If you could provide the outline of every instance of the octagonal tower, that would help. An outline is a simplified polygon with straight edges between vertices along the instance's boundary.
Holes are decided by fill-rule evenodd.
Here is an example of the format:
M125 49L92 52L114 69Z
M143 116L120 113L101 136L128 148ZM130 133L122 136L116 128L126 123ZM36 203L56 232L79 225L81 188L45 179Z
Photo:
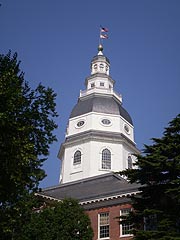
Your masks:
M139 152L134 141L134 129L132 120L130 114L122 107L122 96L114 91L115 81L110 76L110 62L107 57L103 54L103 46L99 44L98 53L91 61L91 75L85 79L86 90L80 92L77 104L73 108L68 121L68 126L66 132L65 141L61 145L58 157L62 160L60 178L60 182L64 183L99 175L110 172L115 172L123 170L127 168L131 168L135 158L133 154Z

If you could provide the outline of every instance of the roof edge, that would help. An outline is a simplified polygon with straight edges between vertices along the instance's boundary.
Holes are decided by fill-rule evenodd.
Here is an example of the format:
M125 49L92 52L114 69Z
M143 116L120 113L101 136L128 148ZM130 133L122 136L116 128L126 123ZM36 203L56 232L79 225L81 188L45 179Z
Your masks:
M109 196L98 198L96 198L84 201L79 201L79 204L82 205L86 205L94 203L106 201L111 200L122 198L125 198L133 196L138 194L142 191L137 190L135 191L129 192L115 195ZM64 199L58 199L53 197L38 193L33 194L38 197L40 197L44 199L50 200L51 201L60 202Z

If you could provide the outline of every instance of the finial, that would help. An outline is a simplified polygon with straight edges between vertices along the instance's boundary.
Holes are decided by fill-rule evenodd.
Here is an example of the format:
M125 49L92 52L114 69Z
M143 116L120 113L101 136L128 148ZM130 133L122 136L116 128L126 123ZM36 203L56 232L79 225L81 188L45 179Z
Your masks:
M102 44L99 44L98 49L98 55L103 55L103 48Z

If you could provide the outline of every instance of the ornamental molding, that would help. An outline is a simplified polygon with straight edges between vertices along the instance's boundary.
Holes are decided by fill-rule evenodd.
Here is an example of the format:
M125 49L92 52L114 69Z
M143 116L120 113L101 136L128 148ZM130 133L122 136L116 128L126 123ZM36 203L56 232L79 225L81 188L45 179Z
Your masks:
M114 80L108 75L104 73L96 73L94 74L93 74L85 79L85 85L87 86L89 80L94 79L96 80L98 78L103 78L107 79L113 84L115 84L115 80Z
M123 134L124 133L109 132L94 130L89 130L84 132L75 134L67 137L64 143L62 144L61 145L60 150L58 154L58 157L61 159L63 155L66 146L67 147L71 147L81 143L86 143L92 141L102 142L106 142L120 144L124 144L131 148L133 153L140 154L140 151L136 148L136 144Z
M114 195L110 196L106 196L98 198L91 199L84 201L79 201L79 204L83 206L83 205L87 205L89 204L102 202L110 200L114 200L122 198L128 198L135 195L139 194L142 191L135 191L133 192L129 192L121 194ZM35 193L34 195L41 198L48 200L46 201L51 201L62 202L63 200L64 199L60 199L53 197L43 194L39 193Z
M106 141L116 143L125 143L131 146L135 147L137 145L122 133L112 132L108 132L96 130L89 130L84 132L75 134L67 137L63 145L66 146L67 146L74 143L76 144L82 142L88 142L92 140L101 141Z

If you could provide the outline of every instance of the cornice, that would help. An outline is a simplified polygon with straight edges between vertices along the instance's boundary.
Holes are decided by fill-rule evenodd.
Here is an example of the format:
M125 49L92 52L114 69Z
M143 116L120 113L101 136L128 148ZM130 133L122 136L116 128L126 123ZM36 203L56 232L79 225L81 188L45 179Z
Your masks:
M132 148L133 148L134 153L138 154L141 152L136 148L136 144L123 134L122 133L110 132L101 131L95 130L89 130L87 131L69 136L66 138L64 143L62 144L61 145L58 155L60 159L64 151L65 147L72 146L82 143L88 142L93 140L96 141L101 142L105 142L116 143L125 144Z
M87 142L91 140L102 141L107 141L115 143L125 143L129 144L134 147L137 145L122 133L112 132L108 132L96 130L89 130L87 131L69 136L66 139L64 143L65 147L66 146L70 144L76 143L77 145L77 142Z
M85 86L87 86L88 80L100 77L101 78L106 78L113 84L115 84L115 80L114 80L108 75L104 73L96 73L94 74L93 74L88 77L86 77L85 82Z
M106 201L122 199L123 198L127 198L131 197L140 193L140 191L132 191L134 192L130 192L119 194L114 195L110 196L107 196L91 199L84 201L79 201L79 204L83 206ZM52 201L55 202L59 202L63 201L63 199L59 199L49 196L39 193L35 193L35 196L39 197L45 200L52 202Z

